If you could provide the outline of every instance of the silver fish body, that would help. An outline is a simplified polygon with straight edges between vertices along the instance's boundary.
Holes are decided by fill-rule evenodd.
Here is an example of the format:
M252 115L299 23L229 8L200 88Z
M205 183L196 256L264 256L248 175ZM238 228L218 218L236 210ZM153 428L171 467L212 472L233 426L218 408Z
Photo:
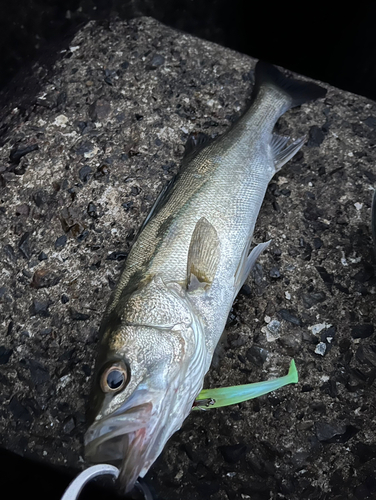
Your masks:
M273 135L273 128L279 117L292 107L325 95L325 90L314 84L286 79L277 69L265 63L258 63L252 104L246 112L224 135L186 156L177 177L161 194L146 221L130 253L116 289L108 304L101 328L101 336L91 399L92 424L85 435L86 457L93 462L108 462L121 466L120 480L126 492L132 488L138 476L144 476L163 448L169 437L180 428L203 384L204 377L209 368L215 348L224 329L231 306L257 257L267 244L258 245L250 254L250 249L255 223L269 182L273 176L303 145L303 138L287 146L288 139Z

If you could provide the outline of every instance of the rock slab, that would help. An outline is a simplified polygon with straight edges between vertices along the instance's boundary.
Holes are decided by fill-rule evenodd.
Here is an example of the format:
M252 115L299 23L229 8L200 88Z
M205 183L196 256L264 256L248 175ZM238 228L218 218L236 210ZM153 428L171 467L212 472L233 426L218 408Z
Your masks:
M213 137L225 131L248 104L255 60L222 47L173 30L147 17L124 22L90 23L79 32L48 77L39 66L40 89L27 107L20 102L7 103L0 122L0 256L1 268L0 297L0 444L14 452L66 467L83 468L82 441L85 425L85 412L100 319L134 237L163 185L176 173L190 132L203 132ZM326 99L289 111L278 123L276 132L296 138L307 133L307 142L301 152L276 175L268 189L255 232L255 242L274 239L235 302L227 326L227 340L205 381L208 387L246 383L286 374L291 357L295 358L301 383L241 405L191 415L170 441L147 477L160 498L261 499L352 499L375 498L376 443L374 417L376 403L375 261L370 228L370 206L376 178L376 103L329 86Z

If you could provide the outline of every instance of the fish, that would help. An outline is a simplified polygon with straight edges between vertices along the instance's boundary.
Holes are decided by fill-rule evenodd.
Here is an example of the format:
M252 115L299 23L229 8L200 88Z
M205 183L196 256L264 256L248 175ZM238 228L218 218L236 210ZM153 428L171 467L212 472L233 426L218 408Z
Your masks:
M143 477L160 454L171 435L182 426L203 386L203 382L233 303L261 252L267 248L270 242L260 243L251 250L254 228L269 181L303 146L305 137L294 140L274 134L273 129L279 117L291 108L326 95L326 89L314 83L288 78L274 66L260 60L255 67L255 80L250 107L224 134L211 141L198 140L195 149L188 148L177 175L161 192L144 222L128 256L116 287L110 298L100 326L98 348L88 409L89 426L84 438L85 455L88 462L112 464L120 468L119 487L126 493L133 489L138 477Z

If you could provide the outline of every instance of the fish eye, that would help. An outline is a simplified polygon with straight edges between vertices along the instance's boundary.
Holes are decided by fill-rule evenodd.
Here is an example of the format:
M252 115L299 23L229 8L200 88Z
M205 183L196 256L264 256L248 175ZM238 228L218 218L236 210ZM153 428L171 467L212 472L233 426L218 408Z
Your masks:
M126 386L128 379L128 372L126 368L122 364L118 363L114 363L103 371L100 381L101 389L105 392L118 392L122 390Z

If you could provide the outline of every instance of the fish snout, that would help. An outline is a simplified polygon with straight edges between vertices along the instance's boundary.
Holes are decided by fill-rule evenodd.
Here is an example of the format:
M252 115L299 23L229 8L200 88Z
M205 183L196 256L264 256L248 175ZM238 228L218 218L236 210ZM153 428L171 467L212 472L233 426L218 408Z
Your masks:
M131 491L139 475L145 468L145 460L151 435L150 428L152 421L153 405L149 402L129 409L120 414L118 413L94 422L88 429L84 436L85 456L86 460L91 463L105 463L117 466L121 470L118 480L123 491L127 492Z

